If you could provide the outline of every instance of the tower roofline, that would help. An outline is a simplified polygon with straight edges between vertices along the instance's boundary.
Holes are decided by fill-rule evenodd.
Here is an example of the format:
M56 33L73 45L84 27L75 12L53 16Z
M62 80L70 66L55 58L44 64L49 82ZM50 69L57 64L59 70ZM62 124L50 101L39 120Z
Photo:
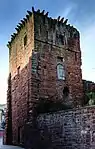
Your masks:
M10 48L11 44L14 40L18 34L25 25L25 24L29 19L32 15L33 14L38 14L43 16L47 16L46 17L53 20L54 22L55 20L55 24L58 23L64 24L65 25L69 28L75 29L72 25L71 27L69 23L67 26L68 19L64 19L64 17L61 18L59 15L57 19L54 19L50 17L48 17L49 12L46 12L45 14L45 10L40 11L40 9L36 10L35 11L34 7L32 7L32 11L28 11L27 9L27 12L26 17L21 20L20 19L20 24L19 22L15 29L16 31L16 33L14 33L11 35L11 39L12 40L8 41L7 47Z

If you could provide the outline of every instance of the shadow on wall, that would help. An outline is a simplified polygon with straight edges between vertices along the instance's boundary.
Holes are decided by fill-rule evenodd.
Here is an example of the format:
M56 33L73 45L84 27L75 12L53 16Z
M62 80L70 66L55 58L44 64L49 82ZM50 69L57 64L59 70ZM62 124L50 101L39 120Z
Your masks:
M38 104L35 108L35 109L37 112L37 114L44 113L54 112L62 110L72 109L72 107L67 105L66 105L60 101L55 101L55 102L49 99L48 100L42 99L40 99Z
M44 133L43 131L44 134L43 135L41 134L36 122L35 126L31 123L27 125L26 124L25 130L28 130L26 131L25 132L25 148L28 149L32 149L30 148L37 149L49 149L52 145L50 133L48 132L48 128L47 127L45 128L44 126Z

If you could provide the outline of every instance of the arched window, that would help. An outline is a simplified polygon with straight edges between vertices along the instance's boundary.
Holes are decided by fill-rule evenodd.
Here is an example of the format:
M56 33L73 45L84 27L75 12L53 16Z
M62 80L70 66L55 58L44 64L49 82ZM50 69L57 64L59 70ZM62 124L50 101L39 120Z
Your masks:
M65 70L63 65L59 63L57 66L57 73L58 79L65 80Z

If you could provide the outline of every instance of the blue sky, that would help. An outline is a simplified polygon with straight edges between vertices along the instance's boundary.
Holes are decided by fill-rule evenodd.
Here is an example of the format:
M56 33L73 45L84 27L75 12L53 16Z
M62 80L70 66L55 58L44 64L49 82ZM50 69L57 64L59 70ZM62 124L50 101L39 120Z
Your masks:
M81 38L82 61L82 67L83 79L85 79L95 81L95 64L94 59L95 49L95 37L94 39L95 33L95 0L53 0L4 0L0 0L0 103L6 103L6 92L7 88L8 68L8 49L6 45L9 39L10 41L10 36L15 30L16 25L17 25L22 18L25 17L26 13L27 10L31 10L32 6L36 7L34 8L49 11L50 16L55 18L60 15L62 17L68 18L69 19L69 23L77 27L80 32Z

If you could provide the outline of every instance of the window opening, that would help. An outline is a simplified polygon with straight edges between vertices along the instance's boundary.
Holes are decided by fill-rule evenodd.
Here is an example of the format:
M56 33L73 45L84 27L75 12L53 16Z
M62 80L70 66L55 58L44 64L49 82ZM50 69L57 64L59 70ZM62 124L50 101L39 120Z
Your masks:
M24 40L24 46L28 45L27 44L27 35L25 35Z
M58 79L65 80L65 71L63 65L59 63L57 66L57 71Z

